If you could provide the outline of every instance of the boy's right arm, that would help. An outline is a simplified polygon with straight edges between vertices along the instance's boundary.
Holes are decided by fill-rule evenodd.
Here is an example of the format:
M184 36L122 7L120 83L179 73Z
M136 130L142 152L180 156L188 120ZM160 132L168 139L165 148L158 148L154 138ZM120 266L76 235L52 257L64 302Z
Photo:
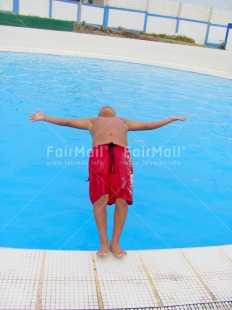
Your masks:
M89 130L91 129L92 123L90 118L84 119L70 119L53 117L45 115L42 111L43 110L39 110L39 113L37 114L32 113L29 118L32 122L37 121L44 121L52 123L57 125L64 126L72 127L80 129Z

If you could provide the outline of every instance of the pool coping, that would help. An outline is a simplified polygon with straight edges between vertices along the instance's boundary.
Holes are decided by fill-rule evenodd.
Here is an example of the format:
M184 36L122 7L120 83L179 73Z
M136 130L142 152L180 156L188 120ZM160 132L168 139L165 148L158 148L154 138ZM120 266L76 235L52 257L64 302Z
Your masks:
M122 61L158 66L187 71L211 75L228 79L232 79L232 51L228 51L184 45L168 43L137 40L125 38L112 37L96 35L48 30L40 29L24 28L8 26L0 26L1 37L0 46L0 51L35 53L58 55L75 56Z
M173 249L128 251L127 256L121 259L116 258L111 252L108 257L99 258L94 251L35 250L25 249L0 248L0 276L1 280L0 299L0 309L125 309L197 309L220 309L227 310L232 309L232 245L206 247Z

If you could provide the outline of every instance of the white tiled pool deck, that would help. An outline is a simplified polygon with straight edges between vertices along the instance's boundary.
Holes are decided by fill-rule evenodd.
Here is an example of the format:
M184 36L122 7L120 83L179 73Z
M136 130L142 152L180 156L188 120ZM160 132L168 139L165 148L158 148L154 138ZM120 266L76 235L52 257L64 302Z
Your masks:
M115 258L111 252L108 257L100 258L92 251L59 251L0 248L0 309L120 309L124 308L175 309L217 309L228 310L232 309L232 246L223 246L160 250L138 251L128 251L128 255L122 259Z

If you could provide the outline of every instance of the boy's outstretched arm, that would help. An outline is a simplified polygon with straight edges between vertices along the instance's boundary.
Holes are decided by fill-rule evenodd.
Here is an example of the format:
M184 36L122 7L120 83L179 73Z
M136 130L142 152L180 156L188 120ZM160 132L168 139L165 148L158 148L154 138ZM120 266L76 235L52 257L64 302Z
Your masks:
M45 115L42 110L39 109L39 113L37 114L34 113L30 114L29 118L31 122L38 121L44 121L52 123L58 125L72 127L80 129L90 130L91 128L91 121L89 118L85 119L70 119L53 117Z
M167 119L158 121L150 122L139 122L130 120L126 120L126 124L128 128L128 131L132 131L147 130L151 130L159 128L168 124L174 121L181 120L179 121L184 121L188 118L184 117L180 117L172 116L168 118Z

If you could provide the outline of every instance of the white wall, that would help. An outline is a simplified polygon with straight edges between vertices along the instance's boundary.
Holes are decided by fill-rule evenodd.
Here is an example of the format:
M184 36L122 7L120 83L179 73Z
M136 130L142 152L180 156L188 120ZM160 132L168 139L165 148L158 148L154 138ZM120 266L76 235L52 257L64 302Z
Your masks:
M144 13L125 11L114 9L109 9L109 13L108 26L111 27L115 27L115 28L119 27L119 26L124 28L136 30L140 30L142 31L144 27Z
M52 18L64 20L75 21L77 21L78 5L77 3L72 3L64 2L53 0L52 3Z
M187 3L182 2L180 14L180 17L183 18L196 20L208 22L209 21L210 13L210 7L198 5Z
M217 44L221 44L220 40L221 41L225 41L225 38L227 29L225 28L215 26L211 26L210 29L208 38L208 42L211 43Z
M213 11L211 21L211 23L223 25L227 25L232 22L232 11L228 11L217 9L214 8Z
M20 0L19 9L19 14L36 16L45 17L49 17L49 7L50 1L48 0Z
M13 11L13 0L2 0L2 1L0 0L0 10L7 11Z
M153 14L162 15L166 16L177 17L178 15L179 7L179 3L174 1L162 0L149 0L148 13Z
M232 29L229 30L229 35L228 36L226 50L231 52L232 55Z
M57 54L90 57L126 61L167 67L215 75L230 78L232 79L232 52L226 51L174 44L162 43L111 37L56 31L4 26L0 26L1 39L0 42L0 50L5 51L17 51L38 53Z
M151 14L168 16L176 18L178 16L182 18L200 20L205 22L209 21L214 24L225 25L232 22L232 12L218 9L211 9L210 7L197 5L170 0L106 0L109 6L115 6L139 10L146 10ZM109 13L108 26L116 28L120 26L125 28L143 31L144 27L145 14L142 12L136 12L119 9L112 9L109 7ZM52 0L52 18L64 20L77 21L78 9L78 4L74 2ZM21 14L45 17L49 17L49 12L50 0L19 0L19 13ZM193 38L198 44L204 44L207 31L207 24L195 23L188 21L180 21L178 34L187 36ZM148 33L156 33L175 34L177 20L152 16L148 16L146 29ZM102 25L104 17L104 7L99 7L83 5L81 20L91 24ZM225 39L224 35L226 28L211 26L210 29L208 42L218 44ZM0 0L0 10L13 11L13 0Z
M100 6L106 5L106 0L93 0L93 4L96 5L102 5Z
M174 35L176 30L176 23L177 23L176 19L161 18L153 16L148 16L147 23L147 27L146 31L149 33L164 34Z
M187 21L183 21L181 20L179 24L179 28L178 35L184 35L194 39L198 44L204 44L205 39L207 31L207 24L202 24L194 22Z
M108 6L124 8L132 9L137 10L146 11L146 6L147 2L142 0L108 0L104 2L106 2Z
M89 6L85 6L83 5L82 7L81 20L86 22L89 23L94 24L101 25L103 24L104 12L104 8L93 7Z

